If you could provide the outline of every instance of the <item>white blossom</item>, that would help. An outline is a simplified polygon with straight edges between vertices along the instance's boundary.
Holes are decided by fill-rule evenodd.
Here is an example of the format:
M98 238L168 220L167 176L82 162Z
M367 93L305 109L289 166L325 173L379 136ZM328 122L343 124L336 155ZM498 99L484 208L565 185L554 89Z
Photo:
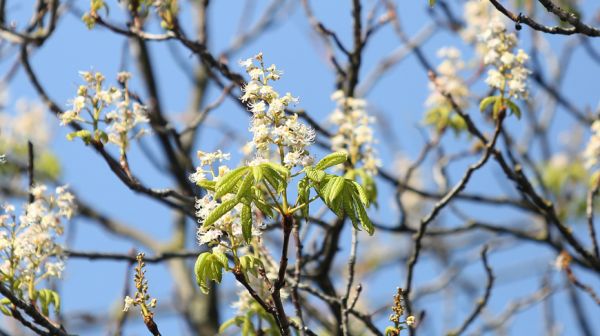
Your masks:
M585 167L589 169L595 168L599 167L598 166L600 155L600 120L595 120L591 126L592 134L585 149L583 153L584 163Z
M126 296L124 300L124 304L123 311L126 312L131 308L134 303L134 299L129 296Z
M290 168L307 164L311 161L307 147L313 143L316 135L313 129L300 122L296 114L291 114L286 111L290 105L298 103L298 98L294 97L288 92L282 97L268 82L280 80L282 72L272 65L265 69L263 62L262 54L258 54L252 59L248 59L239 63L245 68L251 79L242 89L243 93L240 99L248 104L253 115L249 131L254 135L250 144L245 147L256 150L255 157L260 158L270 157L269 152L274 148L278 151L283 151L282 156L286 158L283 163Z
M519 99L525 99L528 95L526 82L530 72L525 66L528 56L524 51L520 49L515 52L515 49L518 42L516 35L512 33L508 33L505 24L499 19L493 19L489 24L487 29L482 32L479 36L480 46L484 56L483 59L484 64L491 66L486 81L487 84L512 98Z
M40 279L52 277L59 278L64 271L64 263L63 246L57 241L63 233L63 222L71 217L75 208L73 196L63 187L58 187L54 195L46 195L46 186L40 185L32 188L31 192L34 197L34 201L23 206L22 213L16 217L14 205L6 204L2 207L3 212L0 216L0 252L5 260L1 264L0 282L25 286L36 283Z
M374 147L375 141L373 134L372 124L374 123L375 119L367 113L365 100L351 97L346 97L342 91L336 91L331 95L331 99L335 101L337 105L336 109L329 115L329 121L337 127L335 133L331 139L331 149L334 151L343 151L348 153L352 164L359 165L369 173L374 175L381 163Z
M430 94L425 103L427 107L446 107L451 108L450 104L447 98L443 96L441 92L449 93L457 105L463 109L468 107L469 88L459 74L465 69L465 64L462 60L460 51L457 48L447 47L439 50L437 56L443 59L437 70L439 74L436 79L436 83L430 82L429 84Z
M224 153L220 150L215 151L217 152L205 152L199 151L198 150L197 155L200 160L200 165L203 166L211 165L216 162L221 162L225 160L229 160L230 158L230 154L228 153Z
M105 78L101 73L79 72L86 84L78 88L76 97L70 101L71 108L60 115L61 125L67 125L74 122L86 122L96 125L104 123L104 130L107 140L121 148L122 155L128 148L130 140L148 134L149 130L144 127L149 121L146 107L136 102L132 102L129 95L128 82L132 75L124 71L117 74L117 81L122 84L123 88L119 88L112 86L105 88L104 83ZM81 112L87 109L93 120L89 120L83 117L88 115ZM138 129L137 133L132 131Z
M482 0L467 0L464 5L463 15L465 22L464 28L462 29L460 33L464 40L470 43L476 42L478 33L479 34L487 28L489 23L494 19L502 19L502 14L495 9L488 1Z

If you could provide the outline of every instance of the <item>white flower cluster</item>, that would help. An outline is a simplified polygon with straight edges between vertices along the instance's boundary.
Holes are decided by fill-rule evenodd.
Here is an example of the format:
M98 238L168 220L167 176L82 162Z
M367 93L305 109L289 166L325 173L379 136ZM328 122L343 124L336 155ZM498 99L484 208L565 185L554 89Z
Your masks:
M198 229L197 236L199 244L210 244L214 245L219 243L220 238L227 237L233 246L238 244L244 240L242 231L241 216L243 204L241 203L219 219L209 228L203 228L202 226ZM219 162L230 159L230 154L218 151L213 153L198 152L201 164L194 173L190 176L190 180L195 183L205 180L207 173L212 175L212 181L216 182L229 171L228 167L224 165L218 167L218 173L215 173L212 166L215 162ZM229 194L222 197L220 202L214 198L214 192L207 190L207 194L196 200L195 206L198 223L202 224L210 213L223 202L236 198L234 194ZM252 208L254 226L252 229L252 235L258 238L261 234L260 226L262 222L260 218L256 215L258 209Z
M593 132L587 145L583 153L584 162L586 169L591 169L598 166L600 155L600 120L596 120L591 126L592 132Z
M63 248L56 240L63 232L62 221L72 218L75 208L75 201L73 195L64 187L57 187L54 194L50 196L45 195L46 187L42 185L33 188L31 192L34 197L34 201L24 206L22 214L18 217L15 213L15 207L9 204L4 204L0 218L0 253L2 260L0 267L0 281L11 286L15 286L22 292L34 287L39 281L52 277L60 278L64 268L64 258L62 254Z
M135 127L149 122L147 115L146 107L136 102L131 103L128 87L128 82L131 77L130 73L122 72L117 75L117 80L123 85L123 89L111 86L107 89L103 88L105 78L101 73L79 72L86 83L78 88L77 95L70 103L72 108L60 115L61 125L66 125L75 121L91 123L96 128L99 122L104 122L107 126L105 130L109 142L116 144L123 150L127 149L130 139L147 134L148 130L142 127L133 138L130 133ZM88 121L82 117L82 112L87 112L93 119ZM103 115L103 111L110 110Z
M198 182L206 179L206 174L210 173L215 177L212 167L214 163L219 162L230 159L230 153L223 153L220 149L215 152L208 152L198 151L197 155L200 161L200 165L196 168L196 172L190 175L190 181L197 184ZM226 169L228 168L224 166L219 168L219 170ZM210 169L206 169L205 167L210 167Z
M18 100L16 103L16 113L12 115L8 113L0 113L0 133L3 135L0 139L0 147L26 146L27 141L31 141L38 149L47 147L50 141L51 133L46 121L46 114L45 107L40 103L29 102L25 100Z
M525 66L525 63L529 57L521 48L515 54L514 50L518 42L516 35L512 33L508 33L505 25L500 19L495 19L488 23L488 28L479 35L480 42L484 47L485 51L483 59L484 63L493 67L488 72L486 83L490 86L497 89L502 93L507 93L508 96L517 99L524 99L528 96L526 81L530 72Z
M503 15L493 7L489 1L481 0L467 0L464 5L464 15L463 15L465 22L464 28L461 30L460 34L465 41L469 43L476 43L478 35L487 28L490 22L494 20L503 20Z
M226 236L232 244L230 247L237 245L244 241L241 222L242 203L240 203L208 228L200 227L197 234L199 244L217 244L220 238ZM215 200L212 191L196 201L196 214L199 223L203 223L206 218L220 203ZM252 208L253 218L252 237L260 237L262 233L258 226L262 225L261 220L256 214L258 209ZM223 202L233 199L236 196L231 194L222 198Z
M329 121L338 127L335 134L331 139L331 147L333 151L344 151L349 154L350 161L354 166L361 165L370 175L375 175L379 166L381 166L381 162L374 147L375 141L373 134L373 130L371 126L374 122L375 118L368 115L366 108L366 100L352 97L346 97L342 91L338 90L332 94L331 99L336 102L337 106L330 116Z
M256 160L260 161L269 157L270 151L274 145L284 163L289 168L297 166L306 166L313 163L313 159L306 148L313 143L315 138L315 131L299 121L297 114L290 114L285 111L289 105L298 103L298 99L288 93L281 97L268 82L280 79L282 72L272 65L265 69L262 52L255 56L240 62L252 80L243 87L244 94L240 99L244 102L248 103L253 114L250 130L253 134L253 140L247 145L256 149Z
M439 92L442 91L450 94L457 105L463 109L467 108L469 104L468 100L469 94L469 89L465 82L459 74L465 69L465 63L461 58L461 54L458 49L451 47L444 47L438 51L438 57L444 59L437 68L438 75L436 79L436 83L429 82L430 94L425 103L427 107L441 107L450 105L447 99Z

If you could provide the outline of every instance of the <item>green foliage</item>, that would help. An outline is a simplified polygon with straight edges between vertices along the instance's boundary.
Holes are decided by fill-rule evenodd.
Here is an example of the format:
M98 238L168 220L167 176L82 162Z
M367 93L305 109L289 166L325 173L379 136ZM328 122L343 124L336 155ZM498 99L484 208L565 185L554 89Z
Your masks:
M58 157L43 147L36 147L35 177L40 180L56 180L60 175L62 170ZM0 153L11 152L10 159L4 164L0 165L0 175L13 176L20 174L20 166L26 164L28 157L28 150L27 145L15 144L8 145L0 141Z
M49 317L49 306L53 304L55 313L58 314L60 307L60 297L58 293L52 290L48 289L42 289L37 292L37 300L41 306L42 314Z
M107 17L109 13L109 9L106 5L103 0L90 0L90 11L84 14L82 18L82 20L85 24L88 29L93 29L95 25L97 12L103 9L107 12L106 13Z
M241 270L247 277L248 272L249 273L256 277L258 277L258 269L263 266L261 260L251 255L246 255L239 258L239 262Z
M573 162L568 162L566 166L553 164L549 163L544 166L542 170L542 179L545 186L556 195L561 195L569 185L567 184L575 184L584 182L587 176L587 172L581 161L571 161Z
M480 103L480 111L483 112L488 109L489 106L493 104L492 109L492 115L493 119L497 119L501 113L507 109L519 119L521 118L521 111L519 107L511 100L502 96L498 95L496 96L490 96L483 99Z
M197 283L203 293L208 293L209 291L208 281L211 280L220 283L222 278L223 269L228 269L228 262L227 257L224 253L218 252L204 252L198 256L194 268Z
M310 176L307 172L307 176L313 183L313 187L325 204L339 217L347 216L351 219L353 226L358 230L360 226L371 236L374 231L374 227L367 215L365 209L369 204L369 199L367 194L361 186L353 180L343 177L330 174L325 174L321 179L321 175L314 171Z
M77 131L71 132L66 135L67 140L71 141L76 138L81 138L84 142L87 145L91 143L92 137L91 132L88 130L81 130Z
M199 181L199 184L207 189L215 192L215 198L218 199L233 193L235 197L222 202L219 206L210 213L203 223L203 227L209 227L239 204L243 203L242 214L242 218L244 238L249 242L251 235L252 220L251 209L252 202L265 216L272 217L272 206L266 203L261 192L257 188L259 183L264 183L269 190L274 190L278 194L282 193L286 189L289 176L289 170L281 165L270 163L263 163L256 166L246 166L240 167L228 172L215 183L214 181Z
M387 326L384 332L384 335L387 336L396 336L400 335L400 330L404 329L402 327L398 328L391 326Z
M345 152L335 152L326 156L317 163L314 167L314 169L319 170L323 170L336 165L344 163L348 160L348 154Z
M356 169L348 169L345 175L346 178L359 182L369 203L377 206L377 187L374 178L369 174L362 168Z
M257 302L253 301L244 315L234 317L224 322L219 329L219 334L223 334L226 330L235 326L240 329L240 335L245 336L267 335L274 336L279 336L280 332L274 317L263 309ZM259 331L253 322L259 319L263 321L263 323L257 324L263 326Z
M239 202L239 200L235 199L231 199L220 204L217 208L213 210L210 214L205 220L203 224L203 227L208 227L222 217L236 206Z
M244 204L242 210L241 217L242 231L245 242L249 244L252 236L252 214L250 206L246 204Z
M216 191L216 181L204 180L198 180L197 183L198 186L204 189L214 192Z
M450 105L445 105L443 106L439 106L431 109L425 114L424 123L428 125L434 126L438 132L440 132L448 128L452 129L454 131L455 135L459 135L462 131L466 130L466 124L463 119L458 114L454 113Z
M12 314L10 310L10 308L12 304L8 298L1 298L0 301L0 312L6 316L12 316Z

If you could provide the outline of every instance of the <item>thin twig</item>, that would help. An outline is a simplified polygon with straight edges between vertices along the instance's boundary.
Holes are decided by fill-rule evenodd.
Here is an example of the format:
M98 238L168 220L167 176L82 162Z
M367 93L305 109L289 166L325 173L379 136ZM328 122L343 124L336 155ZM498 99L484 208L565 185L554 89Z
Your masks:
M484 294L482 298L478 299L477 303L473 311L469 315L463 322L459 328L455 331L450 332L449 335L457 336L462 334L466 331L469 326L481 313L483 309L487 304L489 300L493 286L495 278L492 270L489 264L487 255L488 249L487 245L482 249L481 254L482 261L487 277L487 282Z

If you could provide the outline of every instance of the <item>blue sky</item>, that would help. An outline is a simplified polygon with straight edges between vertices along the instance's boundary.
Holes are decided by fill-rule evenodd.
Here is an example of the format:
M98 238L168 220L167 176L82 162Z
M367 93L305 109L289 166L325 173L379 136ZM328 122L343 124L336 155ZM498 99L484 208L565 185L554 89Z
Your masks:
M334 78L301 8L297 6L289 16L277 23L275 27L231 57L231 66L237 70L236 61L263 51L267 63L274 63L285 72L277 87L282 92L289 91L300 98L300 108L305 109L316 119L323 122L334 106L329 97L334 88ZM172 213L152 200L132 193L111 174L102 159L78 141L69 142L64 139L67 130L58 127L58 122L49 116L47 121L55 131L54 151L64 163L62 180L68 182L85 201L116 218L144 230L162 240L168 239ZM111 82L119 69L124 39L101 28L88 31L77 17L66 13L51 39L32 55L33 66L54 100L65 107L81 82L77 71L84 70L102 71ZM426 74L412 55L383 77L366 98L397 138L394 147L414 159L424 142L417 128L425 111L424 102L428 94ZM126 264L74 259L69 261L63 288L64 311L82 310L108 313L110 309L119 309ZM498 274L498 286L493 292L489 311L498 315L510 300L530 293L539 287L539 277L555 258L549 250L529 245L500 249L489 256ZM149 43L155 61L161 98L166 111L176 122L190 102L188 76L173 61L165 43ZM599 100L597 85L593 85L600 68L578 48L562 87L564 93L582 108L597 108ZM210 49L216 54L228 47L237 31L237 22L242 14L256 20L261 11L242 13L244 0L211 1L210 18ZM74 249L127 253L134 245L107 234L96 226L83 220L75 220ZM350 1L312 1L316 14L329 29L336 31L344 43L351 44ZM389 300L397 286L402 286L404 281L404 263L397 263L368 278L367 296L378 302ZM361 77L367 76L381 58L400 45L390 26L379 31L366 48ZM499 175L499 168L492 163L475 175L466 191L516 194ZM430 21L425 0L398 2L400 18L408 34L412 36ZM247 114L233 101L227 101L210 115L235 130L242 141L249 139ZM171 186L171 182L148 163L134 145L130 158L132 168L144 183L158 188ZM163 266L148 266L151 294L159 298L159 302L168 302L173 293L172 282ZM542 311L537 306L515 318L509 330L517 334L543 334ZM239 142L224 140L218 131L209 129L200 135L197 150L211 151L222 145L233 154L232 165L239 157ZM443 32L434 35L423 47L431 63L437 64L436 50L445 45L458 45L468 57L471 53L456 36ZM11 103L20 98L36 99L36 95L23 72L19 71L10 86ZM372 217L380 222L398 215L391 206L391 190L381 182L380 209L372 211ZM424 300L430 320L437 321L424 334L441 334L441 297ZM487 215L500 224L517 217L519 213L484 207L471 207L469 213L475 215ZM559 303L567 297L561 293L555 297L556 314L568 335L572 334L574 322L572 314ZM158 315L157 320L165 335L181 334L185 328L181 321ZM433 261L425 261L418 269L416 284L431 281L440 271ZM557 146L560 132L568 131L574 121L560 109L553 135ZM458 151L468 143L468 138L445 136L448 151ZM385 166L390 172L394 158L386 143L380 143L379 148ZM16 18L23 20L33 1L21 1L12 8ZM139 318L131 318L125 334L141 335L145 332ZM360 240L379 239L384 243L409 245L405 237L368 238L364 235ZM479 277L484 277L480 261L476 257L465 273ZM449 171L455 182L471 159L466 159ZM533 274L524 280L511 278L509 270L514 267ZM472 308L473 299L451 303L465 314ZM568 38L561 36L547 37L550 48L559 48ZM529 50L530 30L526 26L520 33L524 50ZM507 126L518 134L524 131L523 123L510 119ZM192 65L195 57L186 50L176 45L181 56ZM113 20L121 18L116 2L108 0ZM143 91L134 69L133 89ZM450 225L461 225L458 219L450 215L445 218ZM106 330L81 331L86 335L104 335ZM432 187L430 172L424 172L425 186ZM388 313L381 315L377 325L385 326ZM183 20L188 24L192 11L183 11ZM11 62L5 60L0 66L0 72L6 71ZM208 101L212 101L220 92L212 88ZM469 112L481 123L476 107ZM225 292L231 289L231 278L225 281ZM484 94L485 88L478 84L478 94ZM455 326L461 321L451 320L448 326ZM86 1L76 2L82 8L88 5ZM588 1L583 4L591 10L594 6ZM584 304L590 307L591 301L583 297ZM367 11L374 1L365 1ZM596 328L600 328L599 320L592 320ZM592 305L589 314L598 313ZM261 10L266 2L257 1ZM532 155L537 156L536 148L531 148ZM480 248L470 248L475 255ZM459 5L452 7L460 14ZM371 248L378 245L365 243ZM194 28L187 24L188 32Z

